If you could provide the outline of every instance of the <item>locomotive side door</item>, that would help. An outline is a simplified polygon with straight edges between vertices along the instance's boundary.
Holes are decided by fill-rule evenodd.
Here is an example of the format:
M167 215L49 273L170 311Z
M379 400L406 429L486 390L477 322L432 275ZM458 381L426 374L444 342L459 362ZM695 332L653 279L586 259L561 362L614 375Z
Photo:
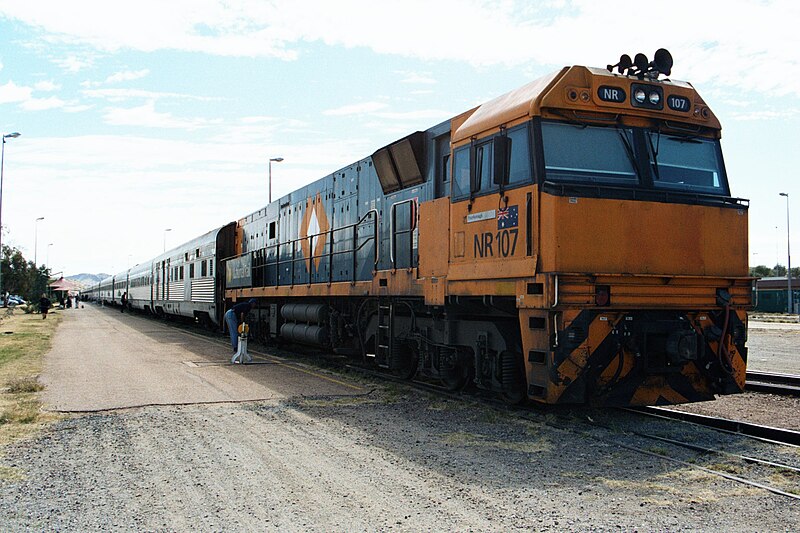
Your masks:
M524 124L482 139L475 139L454 149L453 155L452 199L450 223L451 232L450 267L450 279L484 281L497 288L497 279L525 278L535 276L536 256L532 227L536 209L531 167L529 128ZM492 294L484 292L485 287L474 287L478 294ZM514 294L513 288L509 286L510 294Z

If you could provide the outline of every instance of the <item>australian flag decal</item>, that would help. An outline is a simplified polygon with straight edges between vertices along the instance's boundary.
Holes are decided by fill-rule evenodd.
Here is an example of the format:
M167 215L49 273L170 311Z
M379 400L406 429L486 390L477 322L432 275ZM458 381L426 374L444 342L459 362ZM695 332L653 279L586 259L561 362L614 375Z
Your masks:
M516 205L497 210L497 216L498 230L518 227L518 206Z

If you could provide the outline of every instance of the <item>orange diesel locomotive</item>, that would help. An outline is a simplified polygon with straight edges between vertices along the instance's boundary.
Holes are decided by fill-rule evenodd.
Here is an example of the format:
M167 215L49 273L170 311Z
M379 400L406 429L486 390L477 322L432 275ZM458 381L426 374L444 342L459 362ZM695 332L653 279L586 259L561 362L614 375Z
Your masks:
M588 403L611 405L658 405L704 400L743 390L745 380L747 316L752 291L747 264L747 201L732 197L722 158L719 121L690 83L661 78L670 73L672 57L662 48L651 63L641 54L604 69L569 66L422 132L416 132L239 220L236 230L236 256L225 262L226 302L256 297L261 303L251 331L263 339L319 345L355 357L397 375L435 380L452 389L468 385L495 392L511 402Z

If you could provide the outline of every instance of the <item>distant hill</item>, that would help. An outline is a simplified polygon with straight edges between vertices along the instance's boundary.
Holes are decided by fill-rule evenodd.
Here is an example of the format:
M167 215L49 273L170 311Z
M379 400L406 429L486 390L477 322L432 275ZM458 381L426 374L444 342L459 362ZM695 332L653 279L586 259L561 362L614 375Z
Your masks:
M104 279L110 276L110 274L101 273L97 274L82 273L75 275L67 276L66 279L76 282L80 284L85 287L88 286L95 285Z

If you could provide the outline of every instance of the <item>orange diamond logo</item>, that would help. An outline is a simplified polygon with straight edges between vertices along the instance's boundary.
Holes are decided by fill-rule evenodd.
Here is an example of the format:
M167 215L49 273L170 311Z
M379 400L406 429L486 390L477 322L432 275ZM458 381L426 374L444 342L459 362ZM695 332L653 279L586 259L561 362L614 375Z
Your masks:
M307 269L310 273L311 267L311 248L313 245L313 254L316 268L318 269L324 252L330 227L320 193L318 193L315 199L307 198L306 203L306 208L302 219L300 228L301 246L303 254L306 259Z

